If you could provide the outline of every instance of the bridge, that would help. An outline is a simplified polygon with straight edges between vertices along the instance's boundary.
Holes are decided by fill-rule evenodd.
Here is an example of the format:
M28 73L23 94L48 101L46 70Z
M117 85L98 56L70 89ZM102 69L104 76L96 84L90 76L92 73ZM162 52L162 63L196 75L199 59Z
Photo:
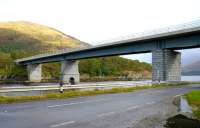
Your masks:
M109 56L120 55L134 54L143 53L148 53L152 52L152 65L153 69L152 74L152 81L181 81L181 53L174 50L188 49L191 48L196 48L200 47L200 20L192 22L168 27L160 29L153 30L135 34L117 39L111 40L102 45L92 46L87 48L66 50L66 49L53 52L20 59L16 60L15 62L20 65L26 65L28 72L29 80L33 82L41 82L41 66L43 63L58 62L62 61L61 72L61 78L64 83L69 83L73 81L78 84L79 80L78 61L81 59L92 58Z

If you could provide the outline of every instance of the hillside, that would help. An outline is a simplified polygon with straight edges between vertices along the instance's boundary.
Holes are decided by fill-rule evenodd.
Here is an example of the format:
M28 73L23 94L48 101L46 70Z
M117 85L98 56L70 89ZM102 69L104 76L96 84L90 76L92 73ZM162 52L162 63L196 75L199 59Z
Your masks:
M49 27L37 24L28 22L0 22L0 46L1 44L0 50L1 52L8 53L16 51L18 52L21 51L28 51L32 53L32 54L45 52L54 50L58 49L69 48L73 48L89 46L90 45L80 41L57 30Z
M29 56L41 53L45 53L49 51L57 50L65 48L74 48L89 47L90 45L79 40L75 38L65 34L55 29L46 26L28 22L0 22L0 80L4 80L9 79L19 80L26 79L27 75L25 67L14 65L13 60L20 58ZM150 76L151 69L151 65L137 61L130 60L118 57L107 57L109 58L89 59L85 60L81 60L79 66L81 75L88 78L95 76L106 76L104 77L111 76L133 76L130 74L139 74L140 78L143 78L143 76ZM60 68L60 63L53 63L49 64L45 64L43 67L43 78L48 79L56 78L57 79L59 78Z
M200 60L198 61L197 61L193 63L187 65L183 67L183 69L182 74L185 75L200 75Z

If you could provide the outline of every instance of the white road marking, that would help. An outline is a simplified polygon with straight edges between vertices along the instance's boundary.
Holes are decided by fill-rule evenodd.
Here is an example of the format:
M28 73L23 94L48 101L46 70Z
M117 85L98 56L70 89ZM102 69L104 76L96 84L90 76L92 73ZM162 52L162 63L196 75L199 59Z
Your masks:
M106 112L108 113L103 113L96 116L100 117L108 116L114 114L115 114L115 112Z
M154 104L156 102L153 101L151 102L145 103L148 105Z
M92 100L81 102L75 102L63 104L60 104L47 106L48 108L52 108L66 106L75 105L79 104L90 103L94 102L105 101L109 99L100 99L98 100Z
M126 109L127 111L135 109L139 107L138 105L134 106L133 106Z
M53 128L62 126L72 124L76 122L74 121L67 121L69 122L58 123L60 124L51 125L50 128Z

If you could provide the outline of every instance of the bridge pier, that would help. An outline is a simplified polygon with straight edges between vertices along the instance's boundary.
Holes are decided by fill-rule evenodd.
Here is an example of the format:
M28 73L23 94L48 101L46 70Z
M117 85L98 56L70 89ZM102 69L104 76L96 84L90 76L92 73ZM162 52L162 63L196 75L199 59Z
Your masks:
M156 50L152 52L152 68L153 66L152 73L152 80L153 82L157 82L161 81L170 82L181 81L181 54L182 53L171 50Z
M61 68L61 81L66 84L76 84L80 82L80 76L78 68L78 61L62 61Z
M31 82L41 82L42 78L42 73L41 66L43 65L39 64L33 64L31 65L27 65L28 76L28 80Z

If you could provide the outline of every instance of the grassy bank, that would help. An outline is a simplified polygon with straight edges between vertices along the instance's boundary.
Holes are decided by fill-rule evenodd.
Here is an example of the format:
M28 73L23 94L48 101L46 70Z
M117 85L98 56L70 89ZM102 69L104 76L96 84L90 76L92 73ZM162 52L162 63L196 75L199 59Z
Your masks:
M177 87L178 86L186 85L189 83L177 83L175 84L155 84L151 86L147 85L143 86L131 87L119 87L110 89L102 90L92 90L88 91L72 90L68 90L63 93L51 93L39 95L29 96L0 96L0 104L4 104L20 102L34 101L39 100L56 99L60 99L76 97L83 96L89 96L102 94L117 93L132 92L138 90L146 89L150 88L165 87L169 87L173 86Z
M193 91L192 91L186 94L186 97L189 103L192 107L194 113L200 120L200 90L195 90Z

